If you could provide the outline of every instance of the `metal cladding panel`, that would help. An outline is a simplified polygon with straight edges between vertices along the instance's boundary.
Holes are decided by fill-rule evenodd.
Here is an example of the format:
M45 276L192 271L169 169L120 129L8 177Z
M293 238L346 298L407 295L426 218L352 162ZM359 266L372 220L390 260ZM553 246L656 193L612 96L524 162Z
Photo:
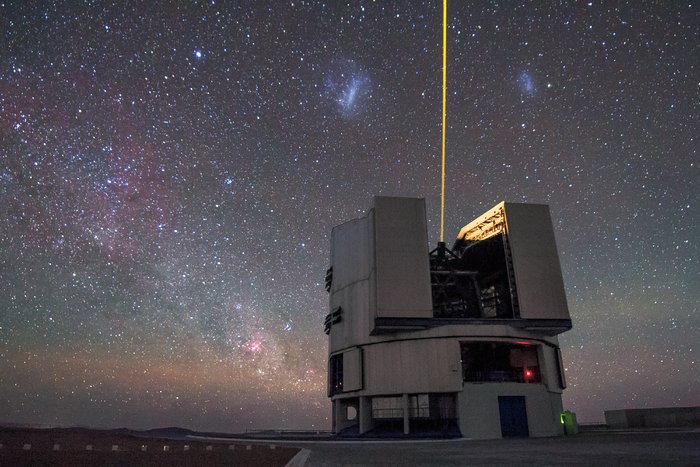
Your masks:
M505 212L508 240L510 245L517 288L520 317L524 319L570 319L561 271L549 209L547 205L505 203Z
M370 266L369 235L369 224L368 217L358 219L355 219L333 228L331 238L331 265L333 269L333 278L331 294L346 287L359 280L368 280Z
M375 197L374 201L376 289L376 317L432 317L432 295L430 281L430 273L427 229L424 200L415 198L403 198Z
M557 348L544 345L542 346L538 346L538 356L540 363L540 371L542 375L542 379L550 392L562 393L563 389L562 389L559 374L559 363L557 359Z
M332 325L329 336L329 352L335 352L339 350L366 342L368 338L369 318L370 314L368 297L370 293L369 280L359 281L332 294L330 301L332 310L339 306L342 310L340 322Z
M365 390L368 395L441 392L455 392L461 390L462 384L459 345L455 339L424 339L420 340L392 341L364 347Z
M329 342L331 352L354 345L365 342L369 333L369 318L372 311L370 307L372 302L371 297L373 290L370 272L371 230L369 216L351 221L334 228L332 232L331 243L331 266L333 270L333 278L330 293L329 303L331 312L337 308L341 308L340 322L333 325L330 331Z
M343 353L343 391L354 391L362 389L363 385L362 370L362 349L358 348L354 348Z

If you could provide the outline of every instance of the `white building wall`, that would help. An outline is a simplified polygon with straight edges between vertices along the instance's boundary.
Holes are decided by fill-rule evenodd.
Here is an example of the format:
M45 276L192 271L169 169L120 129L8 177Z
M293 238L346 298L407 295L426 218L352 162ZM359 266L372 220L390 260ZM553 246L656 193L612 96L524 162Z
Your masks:
M458 396L458 410L460 431L465 438L480 439L488 439L501 438L501 428L498 396L524 396L525 400L528 422L529 435L533 437L556 436L563 435L563 429L560 422L560 415L562 410L561 395L549 392L543 384L503 383L466 383Z
M387 395L407 393L411 394L435 392L456 392L462 389L462 380L459 342L453 339L426 339L383 343L366 346L363 350L365 369L365 394L380 395Z

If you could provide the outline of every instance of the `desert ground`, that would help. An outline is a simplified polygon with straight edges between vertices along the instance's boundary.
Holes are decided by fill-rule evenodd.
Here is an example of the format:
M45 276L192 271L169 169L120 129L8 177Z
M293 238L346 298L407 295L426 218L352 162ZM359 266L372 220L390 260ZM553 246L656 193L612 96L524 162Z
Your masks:
M5 428L0 430L0 467L45 466L227 466L283 466L298 452L299 448L274 446L270 443L261 444L254 441L236 443L196 441L181 437L165 438L140 436L126 430L50 429L13 429Z

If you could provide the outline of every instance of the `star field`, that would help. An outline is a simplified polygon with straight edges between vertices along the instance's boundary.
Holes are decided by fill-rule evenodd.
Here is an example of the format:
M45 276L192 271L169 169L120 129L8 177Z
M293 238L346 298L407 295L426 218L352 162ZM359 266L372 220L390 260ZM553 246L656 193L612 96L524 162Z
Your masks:
M433 244L439 226L441 2L326 2L297 0L284 2L0 2L0 282L0 422L142 428L175 425L202 430L239 431L249 428L329 428L330 404L326 396L326 337L321 330L328 298L323 286L331 227L365 213L373 195L426 197ZM449 7L446 239L454 238L460 227L501 200L550 204L574 328L560 337L568 384L563 403L583 421L601 421L604 408L700 405L698 169L700 8L692 2L534 3L451 2Z

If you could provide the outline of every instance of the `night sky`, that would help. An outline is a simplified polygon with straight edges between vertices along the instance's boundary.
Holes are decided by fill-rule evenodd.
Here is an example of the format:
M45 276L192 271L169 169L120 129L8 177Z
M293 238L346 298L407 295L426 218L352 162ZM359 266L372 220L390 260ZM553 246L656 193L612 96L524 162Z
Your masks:
M326 393L327 336L322 332L329 299L323 287L332 227L366 212L374 195L426 197L432 246L438 241L440 193L441 2L250 1L246 2L0 2L0 422L144 428L174 425L203 430L240 431L249 428L330 428L330 406ZM501 200L550 204L574 329L560 337L568 384L563 403L583 421L601 421L604 408L700 405L700 303L698 136L700 132L700 6L691 2L578 2L565 4L451 1L449 13L446 239L450 244L460 227Z

